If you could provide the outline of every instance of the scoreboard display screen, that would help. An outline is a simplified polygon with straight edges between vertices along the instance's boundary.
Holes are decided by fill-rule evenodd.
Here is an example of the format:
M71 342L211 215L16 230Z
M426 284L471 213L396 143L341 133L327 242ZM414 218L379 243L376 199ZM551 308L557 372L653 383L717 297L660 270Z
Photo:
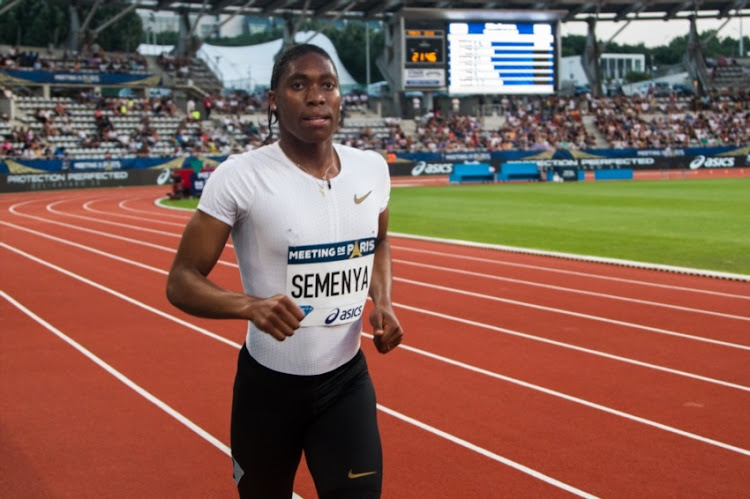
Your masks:
M420 67L425 65L438 66L442 66L445 64L444 53L444 31L440 30L407 30L405 39L406 47L406 67Z
M405 33L405 47L404 62L405 88L438 89L444 88L446 84L445 35L445 29L407 29Z
M555 90L556 46L556 37L553 24L548 22L449 22L447 26L447 63L448 93L453 94L553 94Z
M396 86L403 91L412 90L446 92L450 95L553 95L559 84L560 27L561 11L510 11L412 8L402 10L399 19L394 21L401 33L398 55L393 58L400 66L396 66L401 73Z

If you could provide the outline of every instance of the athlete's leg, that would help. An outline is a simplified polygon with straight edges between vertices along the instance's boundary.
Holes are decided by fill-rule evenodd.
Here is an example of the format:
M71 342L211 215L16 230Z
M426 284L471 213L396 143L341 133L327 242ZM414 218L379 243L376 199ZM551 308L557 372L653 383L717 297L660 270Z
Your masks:
M375 391L363 359L355 377L347 381L333 401L325 406L322 411L314 420L305 441L305 456L319 495L320 499L362 499L379 498L381 493L383 472L381 443L377 423Z
M302 446L302 410L289 404L297 397L291 396L279 382L285 375L268 370L252 359L244 347L240 354L234 388L231 425L231 441L235 483L242 498L279 499L289 499L292 494L295 474L301 458Z

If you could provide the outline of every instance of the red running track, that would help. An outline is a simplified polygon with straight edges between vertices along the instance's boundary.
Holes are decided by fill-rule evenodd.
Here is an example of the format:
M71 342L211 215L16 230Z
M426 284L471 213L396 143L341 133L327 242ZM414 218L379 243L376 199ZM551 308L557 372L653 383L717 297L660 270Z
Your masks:
M384 498L528 497L749 497L750 471L750 282L695 276L394 237L395 302L407 336L403 345L387 356L378 355L366 330L362 343L376 386L385 457ZM147 497L214 498L235 496L227 447L232 382L238 346L244 337L244 323L202 320L180 313L164 297L164 280L188 214L159 208L154 203L163 187L14 194L0 197L1 326L0 371L0 489L5 497ZM213 276L225 286L240 289L233 251L227 248ZM295 490L302 498L316 497L304 463Z

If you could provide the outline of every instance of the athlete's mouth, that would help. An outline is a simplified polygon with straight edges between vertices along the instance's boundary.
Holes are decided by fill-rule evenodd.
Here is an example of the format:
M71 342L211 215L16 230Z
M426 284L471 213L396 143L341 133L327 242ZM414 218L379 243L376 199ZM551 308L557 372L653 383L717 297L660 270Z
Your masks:
M322 125L328 123L331 119L331 117L327 115L313 115L311 116L303 116L302 120L314 125Z

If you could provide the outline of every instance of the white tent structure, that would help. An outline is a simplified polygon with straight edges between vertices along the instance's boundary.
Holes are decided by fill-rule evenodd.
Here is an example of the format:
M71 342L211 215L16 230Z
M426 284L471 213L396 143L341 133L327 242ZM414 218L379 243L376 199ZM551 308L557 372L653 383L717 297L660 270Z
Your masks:
M279 39L269 42L255 45L239 47L228 47L211 45L203 43L196 55L207 64L222 82L225 88L241 89L250 92L260 89L267 89L270 84L272 70L275 57L282 47L283 40ZM325 35L311 31L305 31L296 33L295 43L309 43L319 46L329 53L338 71L340 86L344 90L358 85L343 65L331 41Z
M137 49L138 53L145 56L158 56L162 54L170 54L174 47L173 45L140 44Z

